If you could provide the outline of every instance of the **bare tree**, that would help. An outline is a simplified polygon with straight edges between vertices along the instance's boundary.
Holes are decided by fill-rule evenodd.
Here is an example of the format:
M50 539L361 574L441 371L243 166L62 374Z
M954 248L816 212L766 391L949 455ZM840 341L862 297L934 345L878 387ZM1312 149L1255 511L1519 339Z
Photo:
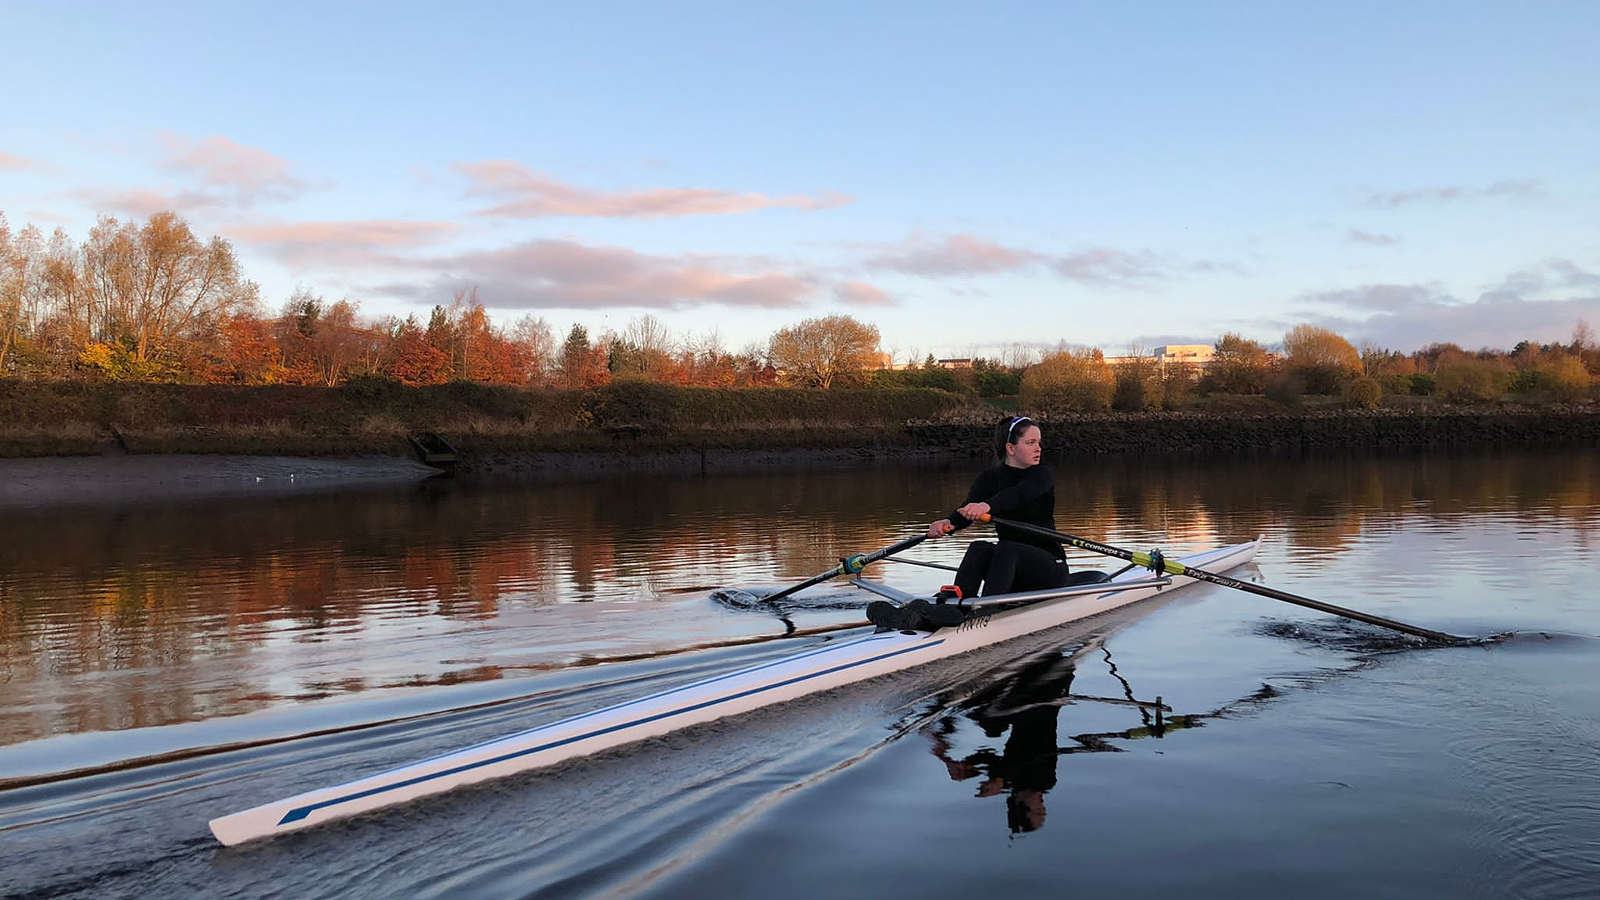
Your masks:
M1593 348L1595 343L1593 333L1589 324L1586 319L1580 318L1573 329L1569 348L1571 353L1580 354L1586 350Z
M556 344L552 327L544 318L526 314L513 323L510 339L522 346L528 355L529 363L528 380L541 383L553 373L557 364Z
M675 349L676 341L670 331L660 319L649 313L631 321L622 333L621 337L639 350L651 355L670 355Z
M256 286L244 279L230 244L218 236L203 244L184 221L169 211L153 214L143 227L104 216L94 228L81 250L82 275L88 287L85 314L89 339L126 344L133 359L142 362L171 351L176 344L215 324L218 320L255 299Z
M877 362L879 333L876 327L843 314L804 320L797 325L781 329L772 336L769 347L772 363L792 380L824 389L831 387L840 378L857 377Z

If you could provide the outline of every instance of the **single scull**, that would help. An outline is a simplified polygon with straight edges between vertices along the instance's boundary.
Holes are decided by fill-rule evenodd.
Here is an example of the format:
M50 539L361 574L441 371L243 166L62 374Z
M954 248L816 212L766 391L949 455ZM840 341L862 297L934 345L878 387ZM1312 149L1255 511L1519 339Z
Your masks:
M989 598L962 624L933 631L883 631L826 645L564 720L339 785L319 789L210 820L209 826L217 839L227 846L299 829L478 782L501 777L911 667L1112 610L1195 581L1187 577L1152 577L1146 572L1126 570L1107 582ZM1183 563L1198 569L1225 571L1250 561L1258 548L1259 539L1182 558ZM909 597L877 583L856 579L858 585L901 600Z

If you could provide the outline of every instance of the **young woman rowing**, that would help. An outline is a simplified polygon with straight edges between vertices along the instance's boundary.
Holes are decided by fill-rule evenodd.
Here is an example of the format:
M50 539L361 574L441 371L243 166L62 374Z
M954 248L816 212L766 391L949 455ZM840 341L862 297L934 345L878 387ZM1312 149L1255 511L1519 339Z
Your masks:
M934 598L939 602L913 601L902 608L880 602L868 605L868 619L883 628L924 628L958 624L964 615L958 607L945 601L1094 582L1105 577L1097 571L1071 575L1060 541L1001 525L996 526L997 541L977 540L968 546L953 583ZM1054 472L1042 462L1042 431L1030 417L1020 416L1001 420L995 431L995 448L999 464L980 473L971 484L965 502L951 514L930 524L927 533L931 539L946 536L989 514L1054 530Z

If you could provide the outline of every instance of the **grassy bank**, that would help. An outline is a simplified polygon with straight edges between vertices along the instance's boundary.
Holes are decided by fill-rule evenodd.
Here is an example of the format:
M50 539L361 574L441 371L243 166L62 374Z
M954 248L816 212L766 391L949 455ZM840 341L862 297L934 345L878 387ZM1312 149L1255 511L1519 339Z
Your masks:
M302 455L409 454L408 434L434 430L464 449L539 452L721 448L746 449L847 446L909 440L904 423L976 415L968 398L932 389L847 390L683 388L646 382L621 382L590 390L524 390L460 383L409 389L384 380L358 380L340 388L0 381L0 456L85 455L115 449L135 453L214 453Z
M466 457L577 453L641 456L689 452L922 448L985 457L996 408L966 396L933 389L833 390L677 387L647 382L621 382L590 390L524 390L460 383L414 389L375 379L338 388L66 383L0 381L0 457L63 456L105 453L209 453L308 456L412 455L407 436L422 431L440 432ZM1600 441L1600 408L1593 403L1452 405L1427 398L1397 398L1377 410L1350 409L1334 400L1287 407L1260 397L1213 398L1180 412L1064 413L1047 419L1052 456L1140 453L1220 454L1499 445L1551 445Z

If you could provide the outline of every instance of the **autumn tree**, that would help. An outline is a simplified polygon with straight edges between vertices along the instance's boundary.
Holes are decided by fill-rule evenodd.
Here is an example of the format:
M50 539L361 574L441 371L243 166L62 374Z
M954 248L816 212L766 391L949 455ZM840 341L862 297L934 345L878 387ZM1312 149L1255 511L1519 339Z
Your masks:
M188 367L209 383L252 384L274 384L286 381L287 369L283 364L281 347L271 323L263 318L252 308L235 312L216 324L213 332L200 343L200 356Z
M428 342L424 331L413 316L396 324L392 336L392 352L383 373L411 387L440 384L448 380L449 362L445 354Z
M773 365L790 379L805 385L826 389L843 380L858 381L868 368L876 364L878 357L879 332L875 326L861 322L848 315L835 315L810 319L775 332L770 341L768 353Z
M592 346L586 328L575 323L561 347L557 368L559 380L562 385L569 388L594 387L607 382L605 347Z
M1026 406L1047 411L1103 411L1110 408L1116 380L1099 350L1065 350L1045 355L1039 362L1027 368L1022 375L1020 399Z
M1120 410L1135 411L1160 408L1164 398L1163 370L1158 358L1141 347L1133 347L1113 372L1115 384L1112 402L1113 407Z
M346 298L327 305L321 297L299 286L286 303L274 328L282 354L286 380L292 383L334 386L342 383L354 374L373 374L381 368L382 334L358 321L359 304Z
M1343 385L1362 371L1362 362L1358 350L1346 339L1329 329L1303 323L1291 329L1284 336L1285 367L1289 372L1302 378L1309 393L1320 394L1338 394Z
M1207 366L1201 385L1202 389L1212 392L1232 394L1259 394L1264 392L1271 367L1271 358L1263 346L1236 333L1226 333L1216 342L1214 356Z
M175 352L179 344L216 325L223 318L255 300L256 286L245 279L230 244L219 236L202 243L185 222L172 212L154 213L142 227L107 217L101 218L80 250L83 289L72 299L85 301L82 309L90 341L121 345L135 362L143 363Z
M1461 356L1442 362L1437 371L1436 392L1449 402L1476 403L1494 400L1507 388L1509 377L1507 371L1495 362L1468 355Z

